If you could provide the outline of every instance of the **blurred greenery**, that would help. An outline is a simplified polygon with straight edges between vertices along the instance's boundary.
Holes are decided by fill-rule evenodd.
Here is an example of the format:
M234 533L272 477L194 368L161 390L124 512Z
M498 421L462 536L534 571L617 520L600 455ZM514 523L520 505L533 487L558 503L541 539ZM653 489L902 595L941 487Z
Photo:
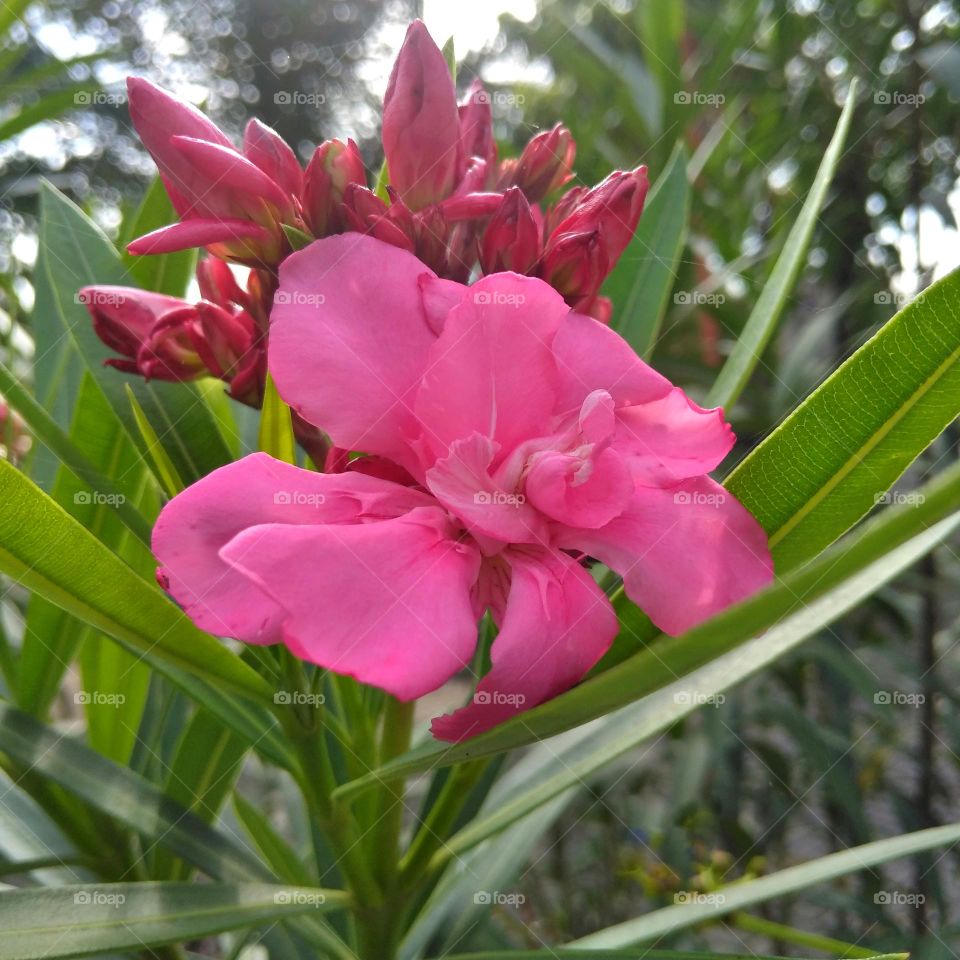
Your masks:
M661 328L649 351L654 365L702 399L749 316L810 188L853 77L861 81L853 124L798 286L748 388L730 412L744 454L909 298L960 262L956 220L960 111L960 7L954 0L543 0L529 23L505 14L497 40L460 60L461 87L475 75L489 77L502 153L515 152L533 131L563 120L578 139L578 180L592 185L613 169L647 163L653 180L683 155L689 180L689 226ZM960 662L957 657L960 563L948 544L778 665L627 756L556 808L554 822L510 884L525 902L484 913L460 929L456 952L569 940L672 902L675 894L784 869L795 862L897 833L960 820ZM38 318L31 317L40 178L50 179L114 236L141 198L153 169L126 118L122 80L129 71L149 76L199 103L234 135L253 114L276 127L304 157L323 136L355 136L371 169L379 165L377 69L388 63L416 3L399 0L209 0L50 0L0 7L0 357L14 372L28 370ZM960 955L958 857L953 851L913 857L665 940L664 947L809 955L791 928L933 960ZM141 729L157 734L156 756L133 750L142 775L162 783L165 763L173 764L183 705L158 698L154 679ZM252 763L240 776L296 850L309 848L311 839L292 806L288 782ZM956 426L946 431L911 472L903 491L958 455ZM16 603L3 602L0 635L17 633ZM57 702L58 716L72 715L73 704ZM256 810L239 815L256 829Z

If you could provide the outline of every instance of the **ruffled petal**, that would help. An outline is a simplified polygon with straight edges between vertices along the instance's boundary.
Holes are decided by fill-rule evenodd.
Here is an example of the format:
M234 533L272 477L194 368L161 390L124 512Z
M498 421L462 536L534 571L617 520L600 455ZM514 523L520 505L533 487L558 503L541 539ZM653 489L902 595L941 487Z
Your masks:
M164 507L153 530L153 551L159 562L158 581L169 591L197 626L211 633L253 643L278 643L283 611L270 596L220 558L219 551L245 528L262 524L310 525L321 524L353 524L394 517L431 502L429 497L410 488L356 473L320 474L277 461L261 452L220 468L182 492Z
M383 455L411 468L410 438L417 433L412 400L423 377L429 349L437 340L426 319L419 279L433 273L411 254L368 236L352 233L323 238L286 258L280 266L280 284L272 309L268 364L282 398L309 422L326 431L338 447Z
M708 473L717 467L734 445L735 437L720 408L705 409L697 405L679 388L673 388L666 396L648 403L618 408L615 448L627 457L639 482L647 484L668 484Z
M622 575L628 596L641 607L660 629L671 635L680 634L770 584L774 574L766 535L755 518L725 489L708 477L697 477L667 488L639 487L624 514L598 530L566 530L557 537L563 548L580 550L602 561Z
M451 539L451 524L441 509L427 506L395 519L368 524L295 526L273 524L245 529L220 551L223 559L242 574L251 579L285 611L282 626L283 640L297 657L384 689L402 700L417 698L437 688L470 661L476 644L477 625L470 594L479 570L479 555L474 547Z
M549 432L555 402L557 374L552 347L554 337L569 309L559 294L541 280L505 273L485 277L469 288L469 294L449 312L442 333L434 345L416 404L426 447L436 457L444 456L453 442L477 433L498 443L501 458L524 440Z
M547 543L546 522L528 502L525 495L514 490L502 488L491 476L489 468L498 447L488 438L475 433L468 438L452 442L448 456L439 459L426 473L426 484L441 503L462 520L471 533L503 543Z
M510 563L512 579L501 628L491 650L492 668L479 684L472 702L454 713L434 719L431 732L440 740L459 741L476 735L560 693L577 683L607 650L617 631L617 620L610 602L584 568L565 554L536 549L516 549L502 555Z

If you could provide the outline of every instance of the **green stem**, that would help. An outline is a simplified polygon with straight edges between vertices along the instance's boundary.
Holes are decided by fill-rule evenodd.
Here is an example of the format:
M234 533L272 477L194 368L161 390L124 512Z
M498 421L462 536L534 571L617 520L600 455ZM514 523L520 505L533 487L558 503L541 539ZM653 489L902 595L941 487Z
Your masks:
M807 932L745 913L735 913L729 921L735 926L743 930L754 933L797 946L815 949L839 958L849 958L849 960L861 960L877 956L877 951L820 935Z
M453 826L470 793L489 763L489 758L484 758L459 765L451 771L432 806L413 839L399 865L400 887L405 889L411 887L427 869L434 854L449 836Z

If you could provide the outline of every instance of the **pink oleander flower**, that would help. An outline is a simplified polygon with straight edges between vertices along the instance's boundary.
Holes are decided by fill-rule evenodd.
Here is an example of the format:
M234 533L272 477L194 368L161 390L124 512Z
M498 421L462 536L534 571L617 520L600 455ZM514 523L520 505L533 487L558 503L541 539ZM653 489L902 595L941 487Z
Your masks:
M469 705L433 721L434 736L448 741L468 738L573 686L600 659L618 630L614 610L584 564L595 557L622 575L628 595L666 632L677 635L771 582L772 566L764 532L747 510L707 475L728 453L735 439L720 410L704 410L637 357L615 331L571 309L545 281L509 273L489 275L470 287L439 278L410 253L367 236L346 234L317 241L283 261L270 330L269 368L282 396L304 420L326 431L336 448L327 462L342 472L319 474L255 454L215 471L173 499L160 514L152 539L160 581L202 630L256 644L284 643L296 656L410 700L434 690L472 661L479 619L488 609L499 629L489 670Z

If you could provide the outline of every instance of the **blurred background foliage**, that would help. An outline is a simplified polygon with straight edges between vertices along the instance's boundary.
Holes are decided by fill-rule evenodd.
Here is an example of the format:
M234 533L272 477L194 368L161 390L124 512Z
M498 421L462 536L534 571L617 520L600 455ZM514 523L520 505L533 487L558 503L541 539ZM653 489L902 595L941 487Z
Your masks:
M533 131L562 120L577 136L579 179L594 184L613 168L647 163L655 179L678 142L686 144L692 192L688 236L653 362L695 395L704 393L754 303L817 169L852 77L861 78L861 102L802 277L774 343L731 417L745 451L908 298L960 262L956 221L960 104L960 14L956 3L907 0L541 0L532 20L517 20L501 2L500 32L480 49L460 50L459 82L480 74L492 89L502 152L515 151ZM457 951L567 940L672 901L676 891L700 890L885 836L960 818L960 723L957 644L960 571L956 556L945 548L775 668L620 764L575 797L515 881L525 903L500 907L458 933ZM142 194L153 168L128 125L121 81L129 71L147 75L200 104L233 134L254 114L276 127L304 158L322 137L353 135L372 170L379 166L377 118L386 72L415 1L333 0L52 0L43 4L11 0L0 9L0 298L0 353L29 368L37 185L50 178L113 232ZM782 924L878 949L910 949L923 960L960 954L960 894L955 853L898 863L678 938L675 946L790 953L799 949ZM914 470L916 479L956 451L956 435L948 431ZM264 806L283 802L266 782Z

